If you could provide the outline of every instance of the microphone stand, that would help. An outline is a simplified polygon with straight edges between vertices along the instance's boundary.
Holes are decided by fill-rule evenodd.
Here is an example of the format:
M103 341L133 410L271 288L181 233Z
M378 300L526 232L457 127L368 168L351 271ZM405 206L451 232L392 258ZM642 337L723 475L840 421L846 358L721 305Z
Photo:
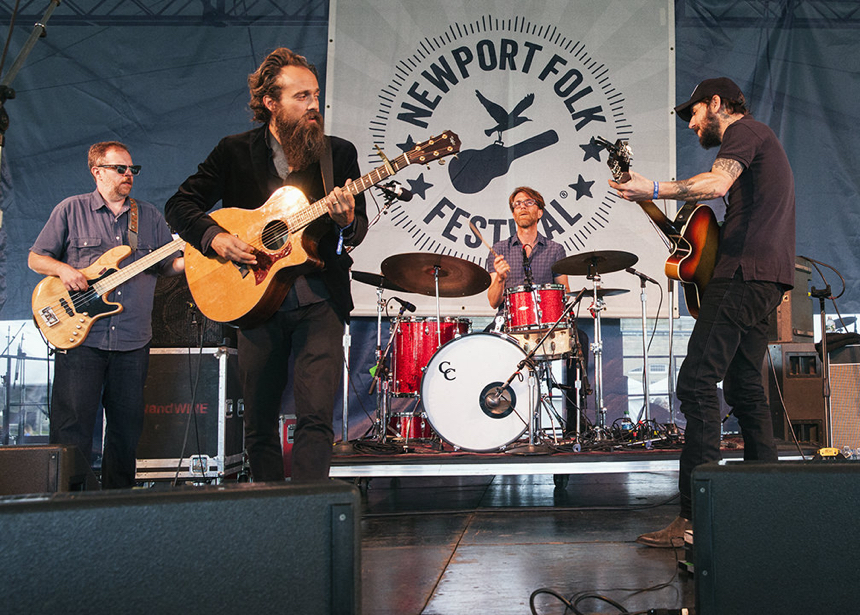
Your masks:
M645 449L650 449L652 446L650 434L651 430L650 421L650 380L648 354L647 331L647 311L646 304L647 300L646 287L646 280L644 276L638 275L640 282L640 296L642 312L641 322L642 326L643 354L643 386L644 402L643 409L638 413L636 424L639 425L644 413L644 427L646 431L645 444Z
M395 325L391 332L388 342L384 351L379 355L377 364L374 369L373 379L368 394L372 394L377 385L377 381L381 381L377 396L378 403L377 408L377 419L379 422L379 441L384 443L387 436L387 432L389 413L389 381L387 377L387 371L384 366L400 327L401 320L406 308L402 306L395 320Z
M47 32L45 26L53 12L60 5L60 0L50 0L50 4L43 16L42 21L35 24L31 33L9 70L0 81L0 161L2 161L2 153L5 142L5 133L9 126L9 119L5 109L5 101L15 98L15 91L10 87L32 49L39 38L46 36Z
M350 351L351 343L350 326L348 322L344 322L343 346L344 358L343 383L342 418L342 428L341 441L334 444L333 451L333 455L351 455L355 453L354 447L349 440L348 431L348 401L350 369ZM353 274L350 268L350 279Z
M832 406L830 379L830 361L827 347L826 332L826 319L825 300L830 297L832 293L830 285L826 284L824 289L817 289L813 286L810 290L810 295L819 300L821 335L821 348L823 372L822 385L822 392L825 404L825 447L831 447L833 443Z
M667 277L668 285L668 362L669 377L667 383L667 389L669 409L669 422L664 425L666 432L669 437L678 437L680 432L675 421L675 388L676 384L675 380L676 376L674 346L674 305L675 281Z

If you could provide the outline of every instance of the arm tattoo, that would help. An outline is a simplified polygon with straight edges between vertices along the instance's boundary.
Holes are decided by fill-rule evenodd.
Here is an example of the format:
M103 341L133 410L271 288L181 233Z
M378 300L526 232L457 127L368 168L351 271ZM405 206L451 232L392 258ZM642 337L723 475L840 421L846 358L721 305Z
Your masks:
M738 161L725 158L717 158L712 167L712 171L720 171L730 176L733 182L736 180L743 170L743 166Z

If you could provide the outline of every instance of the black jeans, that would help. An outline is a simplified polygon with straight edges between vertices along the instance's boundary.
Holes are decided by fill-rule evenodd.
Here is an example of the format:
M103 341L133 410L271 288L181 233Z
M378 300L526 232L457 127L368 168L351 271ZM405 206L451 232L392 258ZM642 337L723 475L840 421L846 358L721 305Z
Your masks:
M686 418L685 442L680 461L679 488L681 495L681 517L692 518L692 471L697 465L720 459L721 421L717 385L722 380L725 398L739 422L744 440L744 460L777 461L777 452L773 439L772 422L762 382L762 368L767 345L768 316L780 302L785 287L774 282L744 281L739 271L732 279L720 278L711 280L702 297L699 316L690 338L686 357L679 372L677 391L681 411Z
M328 479L334 437L332 423L335 402L343 366L343 324L327 300L290 311L280 311L264 323L254 328L240 329L238 337L238 358L245 402L245 445L254 481L283 481L285 477L283 455L279 431L279 420L282 396L288 381L288 365L290 354L294 355L293 391L295 402L296 424L292 457L292 481L297 482L319 481Z
M149 359L149 347L127 352L107 351L81 346L55 356L55 378L52 391L50 431L50 443L76 445L89 461L93 446L93 433L100 405L105 408L105 433L102 466L102 485L105 489L132 487L135 483L136 449L143 428L144 412L143 394Z

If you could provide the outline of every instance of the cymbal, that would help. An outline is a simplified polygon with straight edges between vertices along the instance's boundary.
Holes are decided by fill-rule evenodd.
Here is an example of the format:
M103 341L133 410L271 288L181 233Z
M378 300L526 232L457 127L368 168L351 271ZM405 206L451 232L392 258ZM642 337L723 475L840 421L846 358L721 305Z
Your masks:
M435 272L438 267L439 297L458 297L474 295L487 289L491 281L489 273L481 267L469 261L456 257L431 253L406 253L388 257L381 264L383 275L390 281L402 287L407 291L430 296L436 296Z
M553 273L571 275L591 275L595 273L603 274L620 270L633 266L638 260L637 256L628 252L603 250L605 251L593 251L570 256L557 261L552 267Z
M602 298L608 296L613 296L623 294L630 292L629 289L617 288L600 288L598 291L598 298ZM578 295L579 291L571 292L566 293L566 297L574 298ZM594 295L594 289L586 289L584 295L590 297Z
M361 283L367 284L378 288L382 288L399 292L409 292L387 279L383 275L366 272L356 271L351 272L352 279Z

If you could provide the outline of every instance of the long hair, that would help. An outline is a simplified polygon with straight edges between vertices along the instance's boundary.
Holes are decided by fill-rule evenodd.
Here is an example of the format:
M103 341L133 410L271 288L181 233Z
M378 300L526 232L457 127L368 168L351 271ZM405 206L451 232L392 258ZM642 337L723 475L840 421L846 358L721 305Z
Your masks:
M249 106L253 113L253 120L264 124L269 122L271 114L263 102L264 97L268 96L276 100L280 98L280 87L276 82L282 68L286 66L300 66L306 68L317 75L315 67L309 63L305 57L295 53L284 46L273 51L266 57L257 70L248 76L248 83L251 96Z

